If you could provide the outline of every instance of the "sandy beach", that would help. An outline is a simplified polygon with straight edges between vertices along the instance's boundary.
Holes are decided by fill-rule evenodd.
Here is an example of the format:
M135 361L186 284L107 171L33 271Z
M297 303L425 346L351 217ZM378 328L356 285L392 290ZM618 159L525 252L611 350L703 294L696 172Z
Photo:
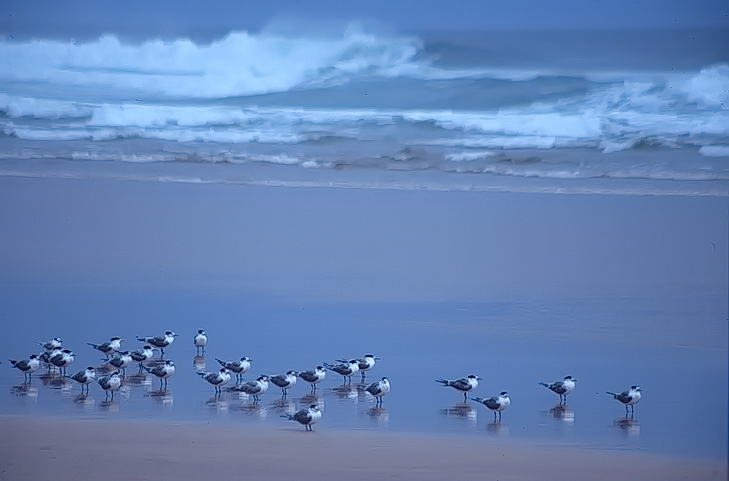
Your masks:
M636 479L647 480L722 480L727 476L726 464L642 454L578 451L539 446L522 447L492 443L471 443L458 440L385 434L328 432L322 429L310 433L294 428L273 431L216 429L204 426L172 425L159 426L153 423L73 422L54 419L39 420L3 417L0 421L4 435L0 441L0 463L4 479L22 480L45 479L58 476L80 480L168 480L256 476L260 479L383 479L441 480L446 478L498 480L585 480Z

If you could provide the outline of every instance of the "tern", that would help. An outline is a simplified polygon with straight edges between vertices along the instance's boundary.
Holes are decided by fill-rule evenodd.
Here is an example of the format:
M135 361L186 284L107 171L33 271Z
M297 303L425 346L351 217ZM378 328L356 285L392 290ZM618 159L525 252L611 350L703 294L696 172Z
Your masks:
M114 372L108 376L100 377L97 382L105 392L108 399L109 392L111 392L111 397L113 401L115 391L121 388L122 382L118 372Z
M464 402L468 401L467 400L467 393L472 391L478 387L478 381L483 379L475 375L470 375L465 378L454 380L438 379L435 381L447 387L452 387L458 391L464 393Z
M310 370L297 373L297 376L304 380L306 382L312 385L311 393L316 392L316 385L322 381L323 381L326 376L326 369L322 366L317 366L316 370Z
M219 395L221 392L221 386L225 385L229 381L231 376L227 369L224 367L218 372L207 373L203 372L196 373L201 376L209 383L214 386L216 395Z
M125 375L125 368L132 364L133 360L131 354L127 351L123 351L119 353L107 363L119 370Z
M498 397L484 398L476 397L471 399L482 404L492 411L494 412L494 422L496 422L497 414L498 412L498 418L500 422L501 416L503 411L510 405L510 399L507 392L503 390Z
M642 392L640 387L636 386L631 386L630 390L621 392L620 394L609 392L606 393L612 396L617 400L621 402L626 408L626 417L627 417L629 407L631 414L634 414L634 405L638 403L642 396Z
M49 359L49 362L60 369L65 376L65 370L68 366L74 362L75 358L75 354L71 351L67 349L55 348L54 349L53 353Z
M224 361L220 359L215 358L218 363L224 368L236 374L236 381L242 381L243 374L247 373L251 366L253 360L246 356L244 356L238 361Z
M163 364L159 364L151 368L143 366L146 371L154 375L159 378L160 382L160 390L162 389L162 385L167 386L168 379L175 373L175 366L173 362L167 359Z
M243 384L239 384L230 389L233 391L246 393L254 398L254 402L258 402L260 398L258 397L262 394L266 392L269 386L268 377L266 376L260 376L257 380L253 381Z
M85 385L88 394L89 385L96 380L96 372L93 367L89 366L83 371L78 372L69 378L80 384L82 393L83 393Z
M61 338L57 337L56 337L51 340L47 342L35 342L39 345L44 348L44 350L48 351L52 351L54 348L58 347L62 347L62 342Z
M538 383L543 386L552 391L560 396L560 403L566 403L566 396L574 390L576 381L572 376L566 376L563 381L558 381L552 384Z
M91 346L105 354L108 360L108 357L121 349L120 343L125 340L118 337L112 337L110 341L100 344L86 343Z
M344 377L344 383L346 384L348 380L351 385L351 376L359 371L359 360L351 360L342 364L334 365L324 363L324 366L328 369L339 374Z
M274 376L269 378L269 381L278 387L282 389L283 398L287 396L287 390L294 386L296 384L297 378L295 371L288 371L286 374Z
M387 377L383 377L380 381L371 384L366 388L366 392L367 392L376 398L376 405L382 405L383 397L390 392L390 385L389 381Z
M12 366L13 367L18 369L24 373L25 379L26 381L30 381L33 372L37 371L40 367L41 363L37 355L31 355L28 360L22 360L18 361L14 360L9 360Z
M178 334L172 331L166 331L163 336L149 337L137 337L138 341L147 343L155 347L160 349L162 358L164 355L164 348L168 347L174 342L174 338L178 336Z
M154 353L154 349L149 345L145 345L142 349L131 352L130 355L133 361L139 363L139 372L141 373L144 366L144 362L152 358Z
M382 359L371 354L367 354L362 358L357 360L358 364L359 371L361 374L362 380L364 381L366 375L365 373L370 370L375 366L376 361L380 361ZM335 362L346 363L350 362L345 359L340 359Z
M208 338L204 330L200 329L194 337L194 344L199 354L200 353L204 353Z
M317 405L311 405L309 408L301 410L292 415L284 415L280 416L289 420L295 421L305 426L306 431L312 431L312 425L316 423L320 420L322 414L320 410Z

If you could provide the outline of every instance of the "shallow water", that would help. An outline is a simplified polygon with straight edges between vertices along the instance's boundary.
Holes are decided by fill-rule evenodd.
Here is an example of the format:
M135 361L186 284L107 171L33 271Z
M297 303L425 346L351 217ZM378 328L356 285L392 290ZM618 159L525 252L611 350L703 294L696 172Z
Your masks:
M178 366L167 393L158 393L155 378L134 385L132 378L111 404L96 384L82 400L77 385L45 385L40 370L29 386L22 387L23 376L4 362L0 369L0 414L236 424L281 429L297 427L280 418L280 410L293 410L311 402L308 385L299 381L282 406L280 390L271 387L258 404L226 393L216 400L212 388L195 374L197 369L216 370L215 357L232 360L247 354L256 361L246 380L372 353L383 358L366 378L370 382L387 375L393 386L380 411L360 390L342 391L340 376L330 372L318 392L325 416L315 429L386 430L572 446L718 458L725 456L727 443L726 258L726 200L722 198L539 195L282 188L3 178L2 226L3 262L0 306L5 326L0 348L6 358L24 358L40 349L33 343L59 336L78 355L70 374L88 365L100 366L102 356L85 344L123 336L125 348L141 348L135 337L157 335L170 328L181 335L166 354ZM466 409L458 392L435 384L436 377L457 378L473 373L484 378L474 396L493 396L506 389L513 400L499 425L485 408L471 401ZM556 408L558 398L536 383L557 381L568 374L579 381L563 412ZM624 408L604 391L621 391L637 383L645 394L628 423ZM197 358L191 337L202 327L211 336L204 360Z

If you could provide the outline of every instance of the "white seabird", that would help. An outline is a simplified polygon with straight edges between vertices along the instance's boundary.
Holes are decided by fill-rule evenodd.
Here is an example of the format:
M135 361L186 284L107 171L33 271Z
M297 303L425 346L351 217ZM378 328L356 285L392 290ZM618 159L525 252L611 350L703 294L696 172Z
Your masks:
M17 369L24 373L25 380L30 381L33 372L37 371L40 367L41 363L37 355L31 355L28 360L9 360L12 366Z
M269 384L267 376L260 376L257 380L234 386L231 390L237 392L242 392L252 396L255 402L259 401L259 396L267 391Z
M292 415L284 415L280 416L290 420L298 422L306 427L306 431L312 431L312 425L316 423L320 420L322 414L320 410L317 405L311 405L309 408L301 410Z
M152 358L154 353L154 349L149 345L145 345L142 349L131 352L130 355L133 361L139 363L139 372L141 373L144 366L144 362Z
M88 394L89 385L96 380L96 372L93 367L89 366L83 371L78 372L69 378L75 381L81 385L81 392L83 393L85 385Z
M104 354L105 354L108 360L110 355L115 353L121 349L120 343L125 340L118 337L112 337L110 341L100 344L86 343L89 345L94 347L94 349L98 350Z
M137 340L141 342L145 342L155 347L160 349L162 358L164 355L164 348L168 347L173 343L175 338L179 335L172 331L166 331L163 336L149 337L137 337Z
M196 348L199 353L204 353L208 338L204 330L200 329L194 337L194 344Z
M75 358L75 354L71 350L58 348L54 348L53 353L49 359L49 362L60 369L65 376L65 370L68 366L74 362Z
M366 392L367 392L376 398L376 404L382 404L383 397L390 392L391 387L389 381L387 377L383 377L380 381L371 384L366 388Z
M309 370L297 373L296 375L311 385L312 389L311 390L312 393L316 391L316 385L325 379L326 375L326 369L322 366L317 366L316 370Z
M62 347L62 342L61 338L57 337L56 337L51 340L46 342L35 342L39 345L44 348L45 351L51 351L55 348L58 347Z
M325 363L324 362L324 366L328 369L339 374L344 377L344 383L346 384L348 380L351 385L351 376L359 371L359 360L351 360L343 364L333 365Z
M452 387L458 391L464 393L464 402L468 401L467 400L467 393L472 391L478 387L478 381L483 379L475 375L470 375L465 378L454 380L438 379L435 381L447 387Z
M107 363L119 370L125 375L125 370L133 361L131 354L127 351L121 351Z
M634 405L638 403L642 396L642 392L640 387L636 386L631 386L630 390L624 391L619 394L608 392L606 393L612 396L617 400L621 402L626 408L626 416L627 418L629 406L631 414L634 414Z
M358 364L359 371L361 375L362 380L364 381L366 375L365 373L370 370L375 366L376 361L380 361L382 359L371 354L367 354L362 358L357 360ZM342 363L348 363L349 361L342 359L336 361Z
M278 387L282 389L283 398L287 396L287 390L294 386L297 380L296 373L293 371L288 371L286 374L278 375L269 378L269 381Z
M248 372L251 366L253 360L246 356L242 356L239 361L226 361L216 358L215 358L218 363L224 368L236 374L236 380L241 381L244 374Z
M162 389L162 385L167 386L168 379L175 373L175 367L174 363L170 360L166 360L163 364L158 364L151 368L143 366L146 371L154 375L160 379L160 389Z
M496 422L497 414L500 422L502 413L510 404L510 399L507 392L503 390L498 397L484 398L477 397L471 399L482 404L492 411L494 412L494 422Z
M560 396L560 403L566 403L566 396L574 390L576 381L572 376L566 376L563 381L558 381L552 384L540 383L539 384L547 388Z
M109 392L111 392L111 397L113 401L115 391L121 388L122 382L118 372L114 372L108 376L100 377L97 382L100 386L105 392L108 398Z
M196 373L199 375L209 383L214 386L216 395L219 395L221 391L221 386L225 385L229 381L231 376L227 369L224 367L218 372L207 373L201 372Z

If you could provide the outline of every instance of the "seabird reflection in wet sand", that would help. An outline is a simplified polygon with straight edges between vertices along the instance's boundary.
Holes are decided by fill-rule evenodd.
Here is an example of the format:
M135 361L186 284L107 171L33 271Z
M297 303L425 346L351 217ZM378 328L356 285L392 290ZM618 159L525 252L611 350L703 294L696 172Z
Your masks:
M548 411L553 416L555 420L561 421L567 423L574 423L575 417L574 410L567 405L560 402Z
M466 419L472 422L476 422L477 418L477 411L470 405L466 403L459 403L450 408L442 409L440 412L448 416L453 416Z
M193 360L193 366L195 370L197 373L204 372L206 368L207 363L205 357L201 355L196 355Z

